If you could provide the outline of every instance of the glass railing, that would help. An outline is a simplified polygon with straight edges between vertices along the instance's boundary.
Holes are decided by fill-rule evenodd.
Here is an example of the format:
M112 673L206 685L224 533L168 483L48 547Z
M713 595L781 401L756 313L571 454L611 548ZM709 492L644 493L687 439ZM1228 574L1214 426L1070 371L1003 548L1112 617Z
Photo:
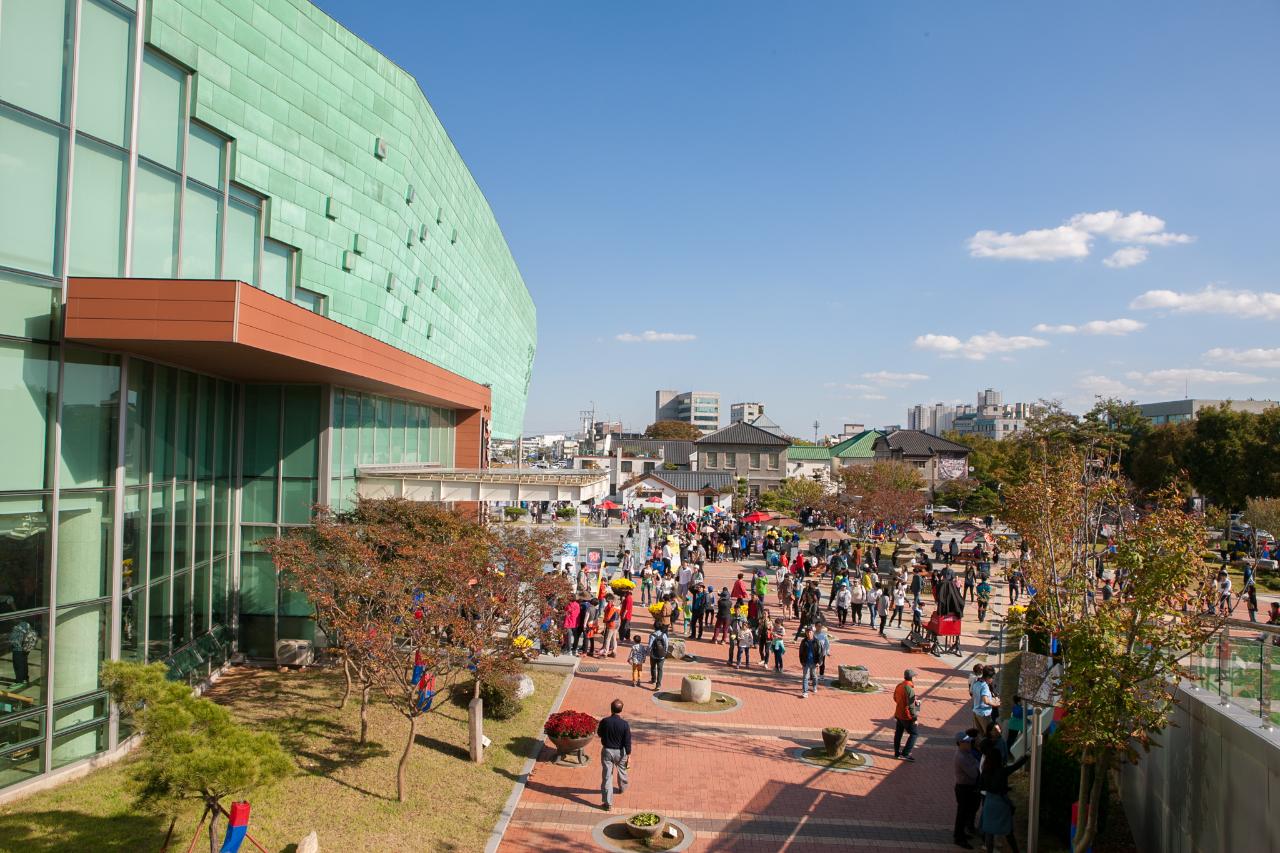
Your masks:
M1196 679L1187 683L1187 687L1217 694L1224 704L1233 704L1254 714L1267 726L1280 726L1280 687L1275 676L1280 664L1280 627L1229 619L1219 633L1191 656L1189 666Z

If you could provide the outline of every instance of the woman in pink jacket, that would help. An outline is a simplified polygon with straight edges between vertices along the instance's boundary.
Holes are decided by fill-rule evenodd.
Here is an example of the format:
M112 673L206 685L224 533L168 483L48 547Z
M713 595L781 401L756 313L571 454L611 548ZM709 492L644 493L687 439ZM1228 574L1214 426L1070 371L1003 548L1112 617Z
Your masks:
M572 654L576 649L578 638L577 631L581 606L578 600L574 599L569 601L566 607L565 616L562 624L564 631L564 639L561 644L563 649Z

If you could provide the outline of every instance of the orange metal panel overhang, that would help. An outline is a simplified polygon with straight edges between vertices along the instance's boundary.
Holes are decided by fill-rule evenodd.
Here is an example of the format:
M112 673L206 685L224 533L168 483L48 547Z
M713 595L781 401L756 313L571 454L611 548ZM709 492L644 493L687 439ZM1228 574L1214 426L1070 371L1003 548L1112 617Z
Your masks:
M334 384L459 410L459 423L490 419L491 389L240 281L72 278L69 282L64 327L64 339L129 353L240 381Z

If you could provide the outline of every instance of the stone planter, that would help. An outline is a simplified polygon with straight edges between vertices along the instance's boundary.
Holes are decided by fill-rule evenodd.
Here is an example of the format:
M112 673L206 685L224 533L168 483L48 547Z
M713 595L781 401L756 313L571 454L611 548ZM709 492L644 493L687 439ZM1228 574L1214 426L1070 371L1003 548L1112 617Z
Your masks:
M663 830L666 825L666 820L659 815L658 822L651 826L637 826L631 823L629 818L624 824L628 833L632 838L639 839L649 839L657 837Z
M863 666L852 666L840 665L838 669L838 679L837 686L847 689L869 691L871 687L869 670Z
M834 758L839 758L844 755L848 738L848 731L824 729L821 734L828 755Z
M574 754L581 756L581 751L589 745L593 739L592 735L579 738L565 737L552 737L551 739L557 750L557 756L558 758Z
M711 680L706 677L697 678L684 676L681 683L681 701L702 704L710 702L712 690Z

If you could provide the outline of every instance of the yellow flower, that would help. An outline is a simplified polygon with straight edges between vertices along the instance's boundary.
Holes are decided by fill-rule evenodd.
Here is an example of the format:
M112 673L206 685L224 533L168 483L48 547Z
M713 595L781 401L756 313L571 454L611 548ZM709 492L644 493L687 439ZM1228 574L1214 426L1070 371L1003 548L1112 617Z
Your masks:
M662 611L663 607L662 603L654 603L648 606L648 611L653 615L659 615Z
M610 586L615 592L622 593L635 590L635 583L629 579L623 578L616 578L610 582Z
M532 648L534 644L532 640L522 634L513 639L513 646L518 649L525 650Z

